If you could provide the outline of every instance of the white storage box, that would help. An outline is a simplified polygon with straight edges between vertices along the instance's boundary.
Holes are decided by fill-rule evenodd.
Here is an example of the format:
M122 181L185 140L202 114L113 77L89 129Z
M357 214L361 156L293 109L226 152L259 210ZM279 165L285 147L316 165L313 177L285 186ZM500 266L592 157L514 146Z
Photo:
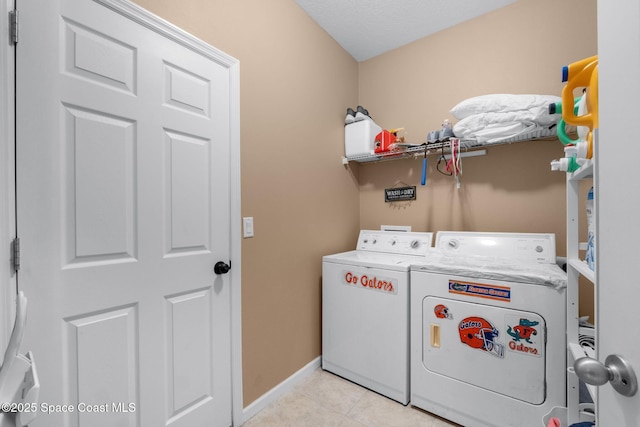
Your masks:
M374 140L377 134L381 132L382 129L371 119L366 119L352 123L345 126L345 157L360 155L373 154L374 152Z

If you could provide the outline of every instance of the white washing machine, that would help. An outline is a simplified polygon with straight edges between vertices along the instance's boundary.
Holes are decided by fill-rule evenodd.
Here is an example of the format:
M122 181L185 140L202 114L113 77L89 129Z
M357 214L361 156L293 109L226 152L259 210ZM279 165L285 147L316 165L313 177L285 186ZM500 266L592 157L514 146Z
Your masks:
M409 291L410 265L425 258L431 246L433 233L361 230L356 250L323 257L322 282L322 368L406 405L409 400Z
M554 406L566 406L566 323L565 319L566 275L556 264L554 234L438 232L434 253L411 269L411 404L467 427L483 426L506 427L541 426L543 418Z

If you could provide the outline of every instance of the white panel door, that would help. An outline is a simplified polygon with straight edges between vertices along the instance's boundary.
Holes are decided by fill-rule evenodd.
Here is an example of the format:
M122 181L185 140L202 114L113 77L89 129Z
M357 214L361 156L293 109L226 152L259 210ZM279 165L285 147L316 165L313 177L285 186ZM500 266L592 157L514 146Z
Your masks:
M154 28L121 11L128 3L114 0L112 8L91 0L20 1L20 39L17 50L17 221L24 259L17 282L29 300L28 325L23 348L34 351L41 379L41 410L33 426L111 427L116 426L230 426L231 420L229 275L213 274L216 261L230 262L230 146L230 69L176 38Z
M640 256L640 224L637 218L640 211L640 197L637 162L640 157L640 146L637 139L636 125L640 116L640 79L640 4L637 0L605 1L600 0L598 6L599 104L600 112L595 194L597 226L596 245L597 298L596 315L598 358L602 363L611 354L621 355L632 365L636 375L640 375L640 346L635 325L635 318L640 300L640 287L637 267ZM640 426L640 392L629 398L616 393L609 383L598 388L597 409L597 426Z

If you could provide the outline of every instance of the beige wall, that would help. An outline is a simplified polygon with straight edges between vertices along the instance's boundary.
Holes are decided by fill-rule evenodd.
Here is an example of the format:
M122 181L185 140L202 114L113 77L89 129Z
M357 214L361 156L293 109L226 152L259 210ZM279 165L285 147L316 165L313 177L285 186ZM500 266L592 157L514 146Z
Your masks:
M416 230L441 230L445 229L556 232L559 254L564 254L564 175L549 172L549 161L563 155L559 142L542 141L490 148L487 156L463 160L462 189L456 190L452 180L435 172L435 157L431 156L427 187L419 187L421 160L407 160L342 167L344 108L362 103L383 128L406 127L409 142L422 142L429 130L437 129L454 103L471 96L496 92L560 94L560 66L596 53L595 21L597 0L524 0L383 55L357 64L291 0L135 0L135 2L240 60L241 84L242 216L254 216L256 237L242 241L243 402L246 406L321 354L321 255L352 249L360 228L377 228L381 224L409 224ZM392 205L383 203L383 189L399 182L419 186L418 199L410 204Z
M321 354L321 257L326 254L351 249L359 231L357 170L346 169L341 163L345 107L357 105L357 63L291 0L180 0L135 0L138 4L240 60L242 216L254 216L255 237L242 242L243 395L246 406Z
M469 97L493 93L532 93L560 95L563 85L561 78L561 66L597 53L596 0L521 0L508 6L359 64L360 103L365 106L378 124L385 129L405 127L407 142L424 143L428 131L439 129L443 119L457 120L448 112L458 102ZM461 189L457 189L453 178L437 173L437 155L428 156L427 186L420 186L422 159L412 159L361 165L359 174L360 192L360 224L362 228L376 228L381 224L411 225L415 231L461 230L486 231L552 232L556 234L558 255L565 255L566 227L565 174L550 171L550 161L564 156L562 145L556 140L518 143L488 148L486 156L462 159ZM417 199L411 202L385 203L383 190L396 185L417 185ZM584 300L580 309L593 317L592 301ZM589 187L582 187L586 196Z
M560 78L563 65L596 53L596 0L568 0L560 2L552 0L521 0L508 6L360 64L360 101L382 128L405 127L407 142L424 143L428 131L439 129L443 119L456 120L448 111L459 101L472 96L493 93L535 93L560 95L563 85ZM436 172L437 155L428 156L427 186L420 186L422 160L418 159L364 165L360 167L361 226L374 227L381 223L412 225L418 231L458 230L491 231L556 232L558 254L565 254L565 178L563 174L550 171L549 161L563 156L562 146L557 140L520 143L489 148L486 156L462 159L461 189L457 190L454 179ZM418 186L417 201L395 205L384 202L383 190L399 182ZM585 28L579 40L574 35Z

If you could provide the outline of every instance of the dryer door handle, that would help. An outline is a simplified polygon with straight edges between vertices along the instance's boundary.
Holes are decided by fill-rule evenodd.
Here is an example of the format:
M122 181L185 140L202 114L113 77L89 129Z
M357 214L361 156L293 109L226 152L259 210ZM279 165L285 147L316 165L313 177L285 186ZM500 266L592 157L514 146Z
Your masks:
M430 343L431 347L440 348L440 325L438 324L430 324Z

